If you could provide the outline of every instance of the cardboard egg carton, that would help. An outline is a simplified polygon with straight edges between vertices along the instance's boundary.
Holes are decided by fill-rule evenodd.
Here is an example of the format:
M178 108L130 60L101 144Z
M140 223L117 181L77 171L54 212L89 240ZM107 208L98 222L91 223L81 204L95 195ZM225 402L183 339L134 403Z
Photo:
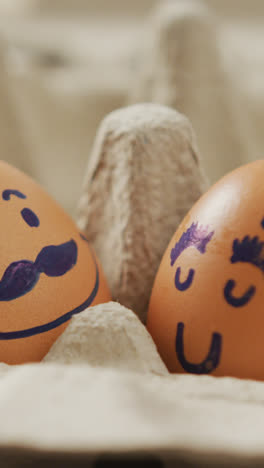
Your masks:
M114 302L90 308L74 318L41 363L18 366L0 365L0 467L7 467L122 467L171 468L197 466L254 467L264 465L263 434L263 383L229 378L169 374L144 326L152 283L164 250L182 218L207 186L201 165L195 137L189 121L176 111L155 105L140 105L115 112L104 120L99 130L86 171L78 213L78 224L85 232L101 260L113 294ZM198 126L203 149L207 148L207 161L213 170L217 150L219 170L223 170L222 162L228 164L227 154L234 156L237 164L248 158L247 145L254 143L248 125L244 123L245 112L237 112L233 118L234 86L229 86L220 56L216 50L216 34L212 32L207 12L194 3L183 11L176 2L163 2L153 17L151 28L157 44L156 53L149 56L150 68L142 70L142 81L135 82L135 90L130 90L129 103L141 100L157 101L189 112L197 132ZM94 92L89 123L84 93L79 95L71 114L68 106L59 108L50 90L41 95L41 81L22 87L16 86L18 94L37 108L30 115L34 138L42 130L44 135L38 142L43 154L53 156L50 131L54 130L53 152L58 156L54 142L58 135L58 116L54 110L61 113L61 136L63 161L58 163L58 176L66 163L65 154L71 141L70 162L77 153L86 154L87 150L78 131L81 125L83 135L91 134L99 115L120 102L111 90L107 100L100 89ZM8 93L8 78L2 72L0 94L4 117L0 127L0 145L5 139L3 128L8 129L7 122L12 122L13 131L6 141L14 146L3 146L3 152L21 159L10 161L19 166L24 161L25 145L17 127L11 99ZM182 53L180 59L166 62L166 52L169 40L169 32ZM51 179L47 159L39 159L41 175L45 169L46 181ZM70 180L65 189L72 199L73 171L69 170ZM210 78L199 75L200 65L204 60L203 70L211 73ZM175 67L182 70L181 77L193 78L182 80L173 74ZM150 77L155 86L148 88L148 72L154 70ZM84 109L78 114L84 119L76 119L76 109ZM217 82L217 90L209 89L212 82ZM201 49L201 37L208 33L207 37ZM26 103L20 112L25 120ZM213 111L216 97L219 113ZM179 99L172 94L176 88Z
M201 166L194 132L187 118L175 111L163 106L152 104L140 104L113 112L104 119L100 127L89 159L84 181L83 191L79 205L78 226L85 234L104 266L104 270L114 298L134 311L145 323L147 306L155 276L163 254L175 230L184 216L201 195L207 186L207 182Z
M7 71L4 52L6 45L4 41L0 37L0 100L1 104L0 113L0 149L1 159L5 159L8 154L9 162L19 168L25 171L28 171L28 167L27 154L28 148L16 114L15 104L9 81L9 77Z
M231 75L222 51L228 47L224 40L223 24L210 8L203 1L195 0L187 0L181 1L165 0L158 3L149 19L147 47L143 47L144 57L138 74L135 79L135 83L129 95L129 103L144 102L152 102L162 104L174 108L188 116L194 127L197 135L203 163L210 181L214 182L227 172L244 163L248 162L253 154L257 154L258 150L253 136L255 132L251 124L249 116L244 110L246 105L239 89L234 84L235 70ZM250 132L252 139L247 139Z
M110 111L132 103L149 101L173 107L188 116L195 128L204 166L211 181L216 180L233 167L259 157L263 147L263 131L262 127L264 102L263 79L263 36L261 25L244 21L238 24L229 23L221 15L221 8L232 8L240 16L246 1L257 20L262 17L256 0L240 0L238 9L235 0L231 2L219 0L196 1L184 0L136 0L129 4L120 0L89 2L82 0L53 1L7 0L2 3L8 8L22 13L16 19L4 16L1 5L0 28L9 46L5 51L7 56L8 84L15 102L16 119L8 124L16 130L9 133L10 147L19 131L29 147L25 160L28 167L22 167L35 178L73 215L79 195L82 175L98 124ZM5 151L5 158L19 167L22 151ZM213 7L210 11L204 4L210 7L218 3L219 13L215 18ZM4 110L1 121L1 125L7 125ZM22 15L23 5L26 11Z
M78 223L85 231L102 262L110 284L115 301L91 307L71 319L67 328L53 345L41 363L12 366L0 364L0 467L50 466L59 467L154 467L169 468L190 466L262 466L264 461L263 438L264 418L263 395L264 383L228 378L169 374L144 324L151 284L169 238L185 214L206 186L193 131L186 117L166 107L146 104L120 110L107 116L99 129L91 158L88 163L79 210ZM125 307L133 302L135 310Z

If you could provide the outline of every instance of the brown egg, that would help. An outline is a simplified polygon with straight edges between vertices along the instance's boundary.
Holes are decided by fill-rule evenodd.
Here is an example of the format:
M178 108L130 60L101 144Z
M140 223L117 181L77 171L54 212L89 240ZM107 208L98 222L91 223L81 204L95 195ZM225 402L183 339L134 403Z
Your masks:
M72 316L93 305L111 300L109 290L100 265L84 237L77 229L73 221L40 186L24 174L4 162L0 162L0 218L1 222L0 241L0 362L15 364L41 360L59 335L63 332Z
M211 374L217 376L231 376L264 380L264 161L257 161L235 170L224 177L209 190L194 206L185 218L173 237L165 253L156 277L149 306L147 326L168 369L172 372L185 372L199 374Z

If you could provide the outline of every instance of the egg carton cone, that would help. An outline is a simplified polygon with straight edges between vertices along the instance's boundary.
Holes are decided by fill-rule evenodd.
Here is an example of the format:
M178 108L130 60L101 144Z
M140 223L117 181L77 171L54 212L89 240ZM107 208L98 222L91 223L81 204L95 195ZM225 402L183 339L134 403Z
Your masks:
M78 225L94 248L103 265L113 298L133 311L145 322L148 302L157 269L169 241L182 219L202 193L207 185L206 179L200 165L196 141L191 125L186 117L173 110L163 106L151 104L142 104L115 111L106 117L99 128L92 152L87 165L84 184L79 206Z
M185 114L190 120L195 129L202 158L211 182L215 181L222 175L249 160L258 156L254 141L254 132L249 121L242 97L236 90L237 85L231 81L230 73L220 52L222 39L219 22L203 2L188 0L161 0L148 21L147 45L142 53L142 64L129 99L129 104L143 101L158 103L172 107Z
M13 95L8 73L6 56L7 52L7 46L0 36L0 104L1 102L0 111L0 159L6 160L20 169L27 171L28 167L27 156L28 158L28 149L23 134L23 130L17 117L15 100Z
M106 367L118 369L126 371L130 370L143 373L152 372L158 375L166 375L168 372L158 353L151 337L136 315L130 310L113 301L89 308L85 312L73 317L65 332L59 337L43 360L46 363L75 364L88 364L94 367Z

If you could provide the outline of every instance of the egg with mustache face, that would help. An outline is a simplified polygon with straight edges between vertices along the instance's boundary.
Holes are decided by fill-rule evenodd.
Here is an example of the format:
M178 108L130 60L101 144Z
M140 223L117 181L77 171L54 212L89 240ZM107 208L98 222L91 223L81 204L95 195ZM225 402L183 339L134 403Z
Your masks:
M264 161L260 160L243 166L228 174L217 183L198 201L187 215L171 240L162 260L155 280L148 311L147 327L153 338L164 361L171 372L205 374L264 380L264 190Z
M81 312L91 305L111 301L111 296L101 266L82 233L80 233L72 220L43 189L30 178L1 160L0 165L0 217L1 221L0 238L0 361L11 364L39 361L44 357L57 337L63 332L72 316Z

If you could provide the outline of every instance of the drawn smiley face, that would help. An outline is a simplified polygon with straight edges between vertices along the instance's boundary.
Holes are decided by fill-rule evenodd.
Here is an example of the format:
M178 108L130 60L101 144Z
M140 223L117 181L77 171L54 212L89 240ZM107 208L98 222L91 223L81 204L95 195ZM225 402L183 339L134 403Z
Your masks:
M245 378L264 379L264 315L263 311L264 297L264 213L263 205L264 191L260 182L264 176L264 162L261 161L235 171L224 178L199 200L187 216L173 237L163 258L154 285L148 311L147 327L151 334L165 363L171 372L183 372Z
M70 217L34 182L28 177L5 163L0 162L0 186L2 186L2 201L0 205L1 228L0 235L0 360L12 364L41 360L52 344L65 328L72 316L95 304L110 301L110 294L102 270L94 254L89 247L85 237L78 231Z

